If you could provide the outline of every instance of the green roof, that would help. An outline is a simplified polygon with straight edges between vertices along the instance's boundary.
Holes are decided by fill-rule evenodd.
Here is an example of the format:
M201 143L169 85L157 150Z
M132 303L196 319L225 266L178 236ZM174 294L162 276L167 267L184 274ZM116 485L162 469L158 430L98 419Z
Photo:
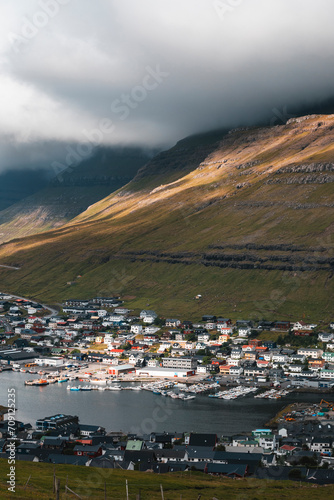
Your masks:
M130 440L127 442L126 449L128 451L140 451L142 448L143 442L139 440Z

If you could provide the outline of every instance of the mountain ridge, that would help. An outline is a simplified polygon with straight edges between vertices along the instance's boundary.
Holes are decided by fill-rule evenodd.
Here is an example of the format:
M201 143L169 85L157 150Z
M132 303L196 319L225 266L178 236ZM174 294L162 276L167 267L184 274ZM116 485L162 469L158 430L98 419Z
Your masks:
M8 241L14 238L27 236L60 227L85 210L91 205L129 182L135 175L138 169L150 159L150 155L136 148L97 148L92 157L77 164L69 167L51 179L46 187L10 206L0 212L0 243Z
M314 320L330 319L332 309L330 297L333 293L333 244L334 216L333 212L334 116L315 115L290 120L287 125L238 129L225 134L221 132L220 139L202 145L199 135L187 149L182 142L147 163L130 183L96 203L60 229L9 243L0 247L0 263L17 264L22 268L14 274L2 268L0 276L9 290L21 288L26 295L44 296L53 301L75 296L120 294L135 297L127 302L130 307L154 307L163 314L198 314L199 302L193 298L200 293L202 310L234 315L266 317L276 315L290 319L303 315Z

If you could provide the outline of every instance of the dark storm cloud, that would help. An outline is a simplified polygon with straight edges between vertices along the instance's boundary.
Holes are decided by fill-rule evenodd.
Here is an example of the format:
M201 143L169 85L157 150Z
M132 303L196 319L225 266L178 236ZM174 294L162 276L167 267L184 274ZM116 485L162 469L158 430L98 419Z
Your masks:
M0 5L0 63L1 67L0 86L1 105L0 124L0 142L8 144L3 150L0 168L4 168L8 154L15 163L15 155L26 149L33 164L39 143L58 145L49 150L40 148L39 160L48 164L64 159L68 143L117 144L138 144L148 146L167 146L189 134L214 128L256 124L260 122L277 123L294 112L310 109L334 95L333 26L334 3L330 0L97 0L48 0L11 2L7 0Z

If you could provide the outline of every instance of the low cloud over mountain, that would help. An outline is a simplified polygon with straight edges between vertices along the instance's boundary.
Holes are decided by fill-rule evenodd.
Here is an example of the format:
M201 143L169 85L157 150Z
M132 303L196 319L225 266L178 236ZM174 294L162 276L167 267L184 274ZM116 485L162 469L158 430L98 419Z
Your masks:
M92 145L132 144L152 147L165 147L190 134L220 127L232 127L262 122L278 124L300 110L316 110L333 95L334 69L332 48L334 39L332 24L334 4L331 0L186 0L108 0L67 0L6 1L0 5L0 88L1 102L0 125L0 171L22 163L22 156L27 164L50 167L55 161L65 163L69 145L80 147L79 156L89 155Z

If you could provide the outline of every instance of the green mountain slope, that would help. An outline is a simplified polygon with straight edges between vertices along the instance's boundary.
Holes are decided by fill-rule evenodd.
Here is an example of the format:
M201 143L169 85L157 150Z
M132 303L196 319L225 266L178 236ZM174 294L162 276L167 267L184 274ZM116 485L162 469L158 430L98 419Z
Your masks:
M115 149L99 148L92 157L60 173L45 187L32 195L17 202L0 212L0 243L19 237L27 236L62 226L93 204L126 184L134 177L137 172L150 158L147 154L136 148ZM22 176L31 174L22 172ZM17 172L16 176L20 178L21 174Z
M303 316L314 320L331 319L333 290L334 168L334 116L312 116L291 120L286 126L235 130L226 135L198 137L182 141L169 151L160 154L140 170L132 182L89 208L63 228L40 235L11 242L0 247L0 263L20 266L20 271L0 270L0 279L6 289L55 301L74 296L123 294L130 306L155 308L163 314L200 315L204 312L214 312L239 317L276 317L294 319ZM193 298L199 294L203 297L199 300Z

